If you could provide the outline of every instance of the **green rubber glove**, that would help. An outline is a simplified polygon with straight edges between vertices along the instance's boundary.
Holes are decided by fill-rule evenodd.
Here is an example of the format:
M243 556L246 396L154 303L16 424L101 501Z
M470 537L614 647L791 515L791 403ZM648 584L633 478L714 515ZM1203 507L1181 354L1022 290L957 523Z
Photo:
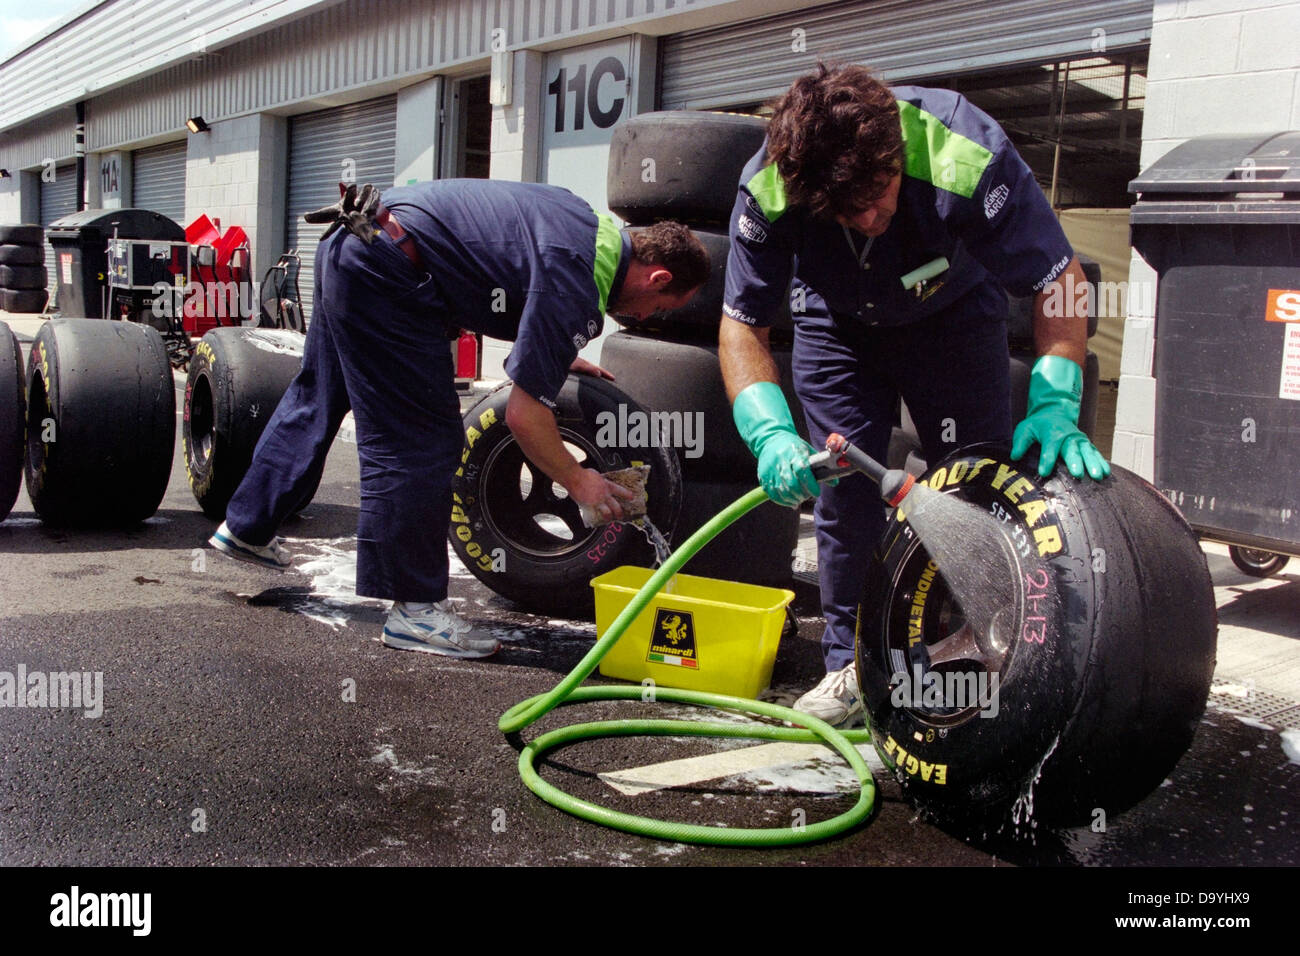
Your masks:
M1031 372L1027 417L1016 427L1013 437L1011 456L1012 460L1019 460L1036 440L1041 445L1039 473L1043 478L1051 473L1059 456L1063 458L1067 469L1075 478L1082 478L1085 472L1094 480L1100 480L1110 474L1108 462L1077 427L1082 390L1082 370L1078 364L1064 356L1044 355L1037 360Z
M764 490L773 501L788 507L796 507L805 499L819 495L820 487L808 465L808 459L813 453L812 447L798 435L787 403L779 386L771 382L755 382L738 394L733 404L733 417L742 438L758 460L758 475Z

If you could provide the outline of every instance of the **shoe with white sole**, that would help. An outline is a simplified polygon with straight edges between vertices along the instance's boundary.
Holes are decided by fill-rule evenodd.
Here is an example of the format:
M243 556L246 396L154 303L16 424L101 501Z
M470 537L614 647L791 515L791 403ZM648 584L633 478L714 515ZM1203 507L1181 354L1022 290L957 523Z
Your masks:
M291 556L279 537L273 537L267 545L258 546L245 543L231 533L224 520L208 542L210 546L232 557L283 572L291 566Z
M802 696L792 705L792 709L818 718L834 727L847 728L865 722L865 713L859 688L855 664L850 664L840 670L828 673L817 686Z
M461 618L452 611L449 600L434 603L395 602L383 630L382 643L390 647L464 658L488 657L499 649L500 641Z

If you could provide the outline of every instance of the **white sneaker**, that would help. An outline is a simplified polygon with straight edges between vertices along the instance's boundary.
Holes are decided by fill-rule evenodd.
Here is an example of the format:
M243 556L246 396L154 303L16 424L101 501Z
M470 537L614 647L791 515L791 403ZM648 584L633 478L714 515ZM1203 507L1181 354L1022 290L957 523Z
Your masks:
M449 600L435 603L395 602L383 630L382 643L393 648L419 651L455 657L476 658L489 656L499 649L499 641L480 629L475 628L452 611Z
M224 520L208 542L210 546L232 557L281 571L285 570L291 566L291 555L283 545L280 537L274 537L266 546L256 546L245 543L231 533Z
M834 727L849 728L865 722L865 713L859 688L855 664L850 664L840 670L828 673L813 689L803 695L792 705L792 709L818 718Z

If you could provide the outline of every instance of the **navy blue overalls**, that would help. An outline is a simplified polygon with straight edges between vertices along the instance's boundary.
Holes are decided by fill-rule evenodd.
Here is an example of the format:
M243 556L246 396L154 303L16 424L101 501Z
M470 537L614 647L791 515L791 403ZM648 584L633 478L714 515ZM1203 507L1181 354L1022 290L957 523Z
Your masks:
M451 483L464 442L447 332L461 327L516 342L504 367L516 386L551 407L580 348L601 332L606 301L616 298L631 255L626 240L609 217L598 217L586 202L559 187L486 180L444 180L385 191L382 202L412 237L425 271L419 270L386 232L370 244L341 229L317 248L313 318L308 328L302 366L259 440L252 465L228 506L226 520L231 533L251 544L265 544L319 480L330 445L347 411L354 414L361 479L356 594L410 602L437 602L447 597Z
M766 143L744 169L731 221L724 312L729 319L764 327L789 291L795 329L793 376L814 448L822 448L830 432L839 432L877 460L885 460L898 396L907 401L929 462L936 462L955 448L980 441L1009 441L1011 434L1005 288L1018 296L1033 294L1061 273L1074 254L1033 175L995 122L955 92L900 86L893 90L899 105L905 157L897 210L885 233L872 239L788 205L776 167L766 164ZM823 489L815 507L821 597L826 624L823 647L828 672L852 663L857 609L869 562L887 519L876 488L864 475L853 475ZM901 277L941 256L950 262L947 271L920 288L904 289Z

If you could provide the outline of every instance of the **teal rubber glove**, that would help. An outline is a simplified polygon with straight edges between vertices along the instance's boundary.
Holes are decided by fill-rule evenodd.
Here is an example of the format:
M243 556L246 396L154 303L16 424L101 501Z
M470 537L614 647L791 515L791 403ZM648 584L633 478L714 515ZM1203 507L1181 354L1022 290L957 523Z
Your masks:
M1019 460L1036 440L1040 445L1039 475L1044 477L1051 473L1059 456L1064 459L1067 470L1076 478L1082 478L1086 472L1093 480L1100 480L1110 474L1109 464L1077 426L1082 390L1082 370L1078 364L1064 356L1044 355L1038 359L1031 372L1027 416L1014 430L1011 454L1012 460Z
M805 499L819 495L820 487L808 465L808 459L813 453L812 447L798 435L787 403L779 386L770 382L755 382L738 394L733 404L733 416L741 437L758 460L758 475L764 490L773 501L788 507L796 507Z

